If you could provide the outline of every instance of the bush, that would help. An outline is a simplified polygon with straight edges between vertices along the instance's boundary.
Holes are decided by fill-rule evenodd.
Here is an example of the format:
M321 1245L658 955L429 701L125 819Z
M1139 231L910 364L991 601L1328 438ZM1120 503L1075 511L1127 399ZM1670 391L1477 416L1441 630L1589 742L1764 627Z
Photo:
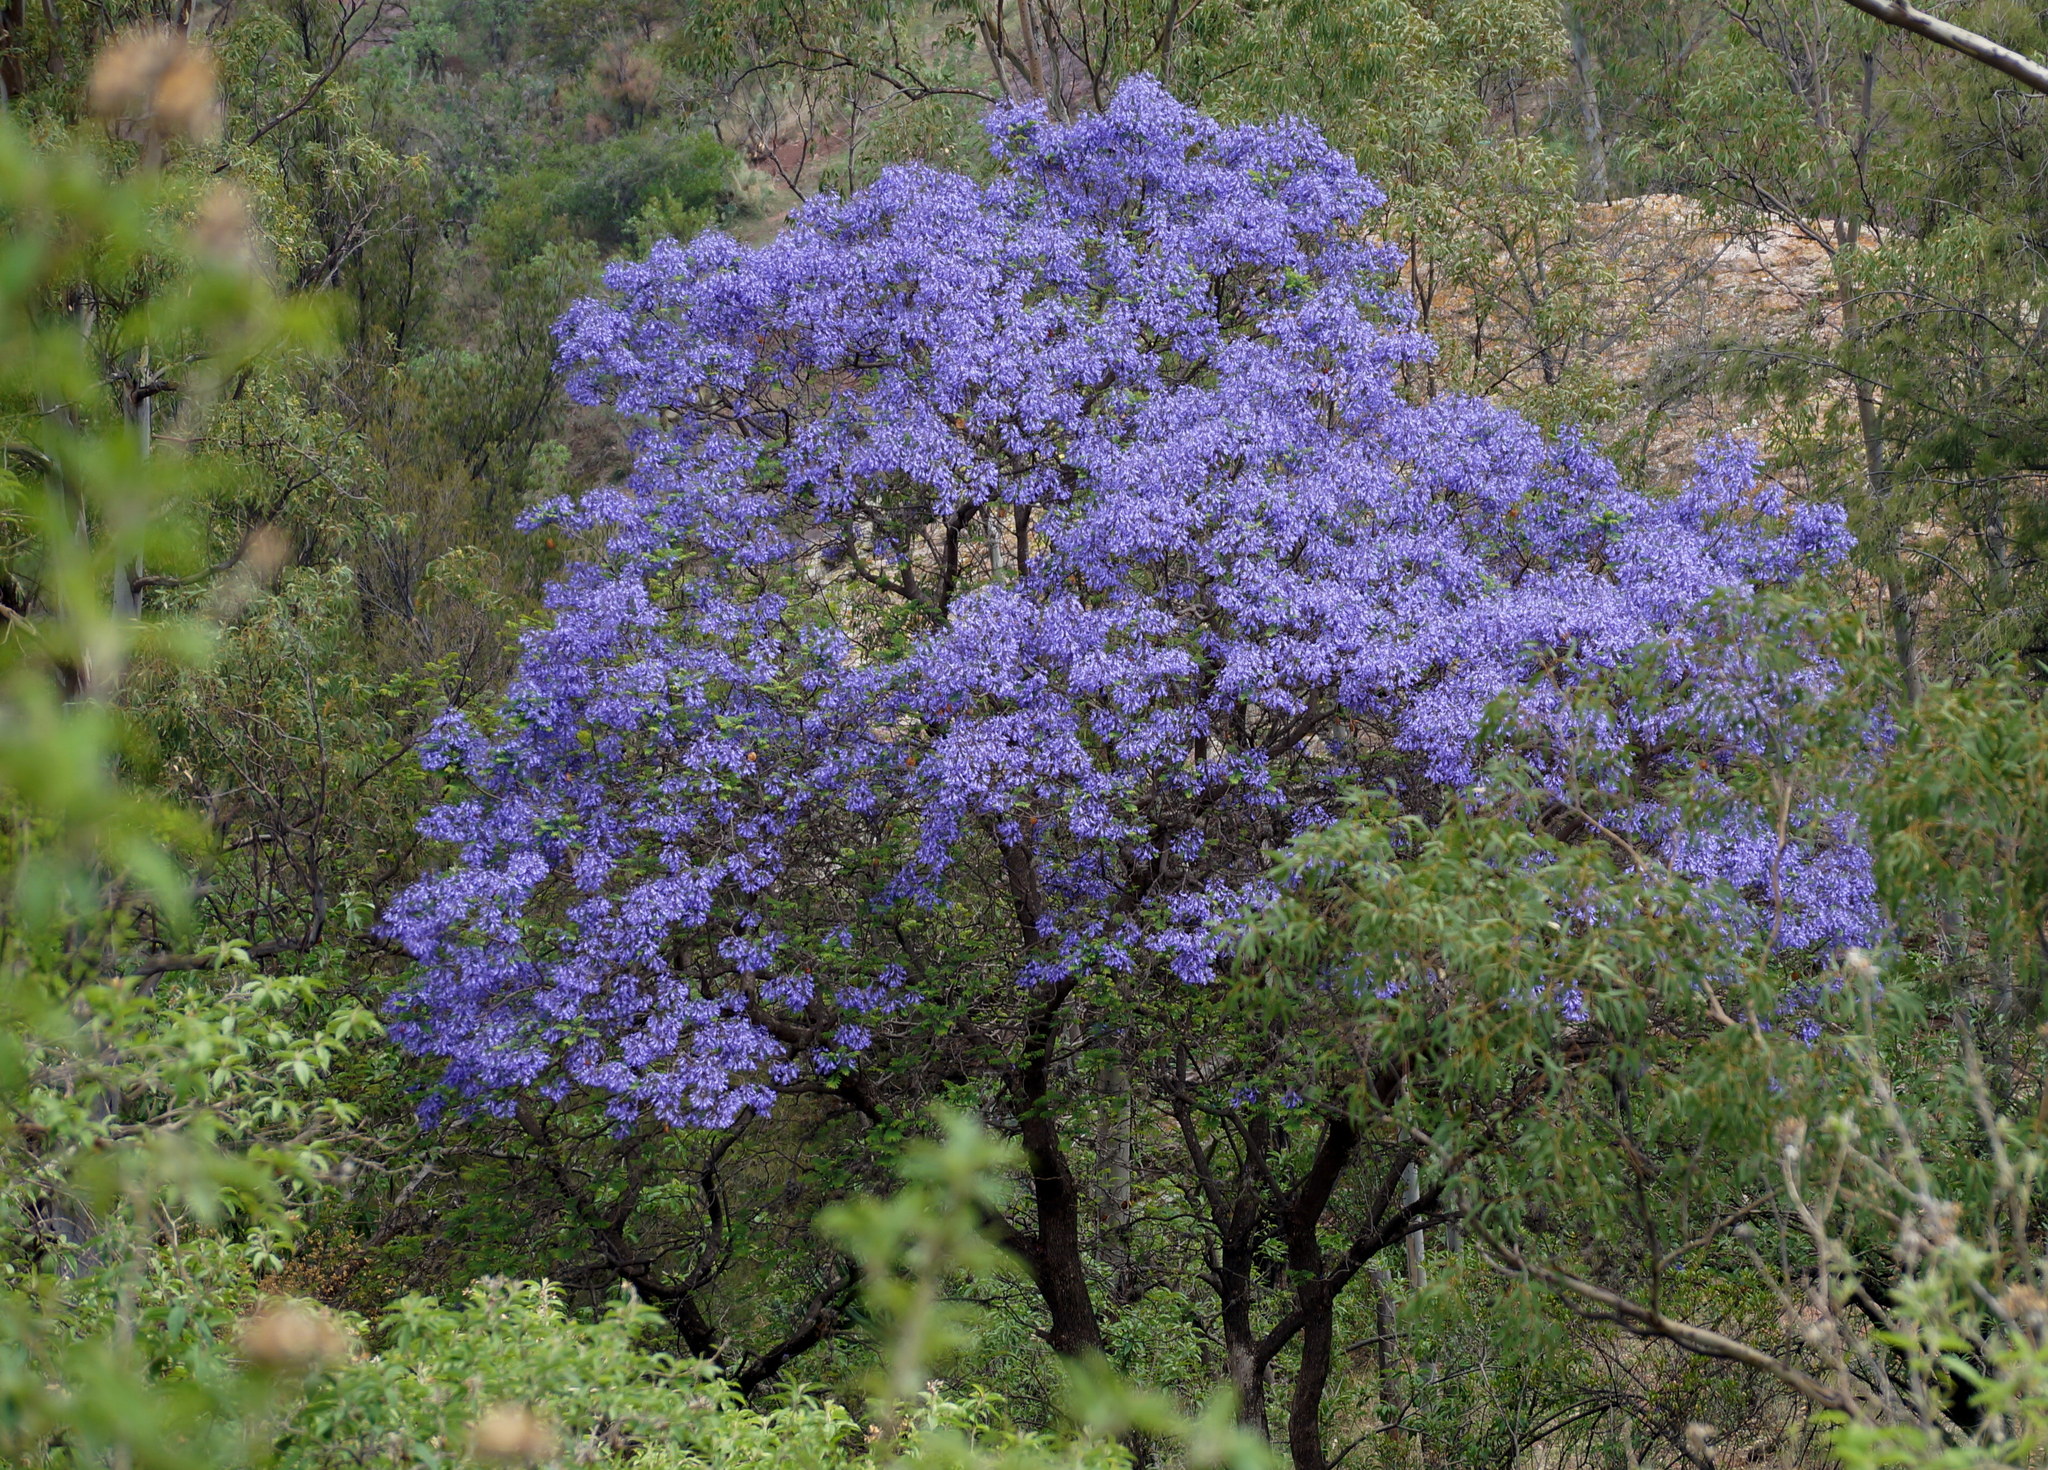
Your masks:
M484 257L501 270L538 255L549 244L581 239L610 254L630 245L644 249L663 237L685 238L736 213L730 186L735 160L708 132L677 134L661 129L624 134L599 144L557 150L527 171L511 178L482 216L479 241Z

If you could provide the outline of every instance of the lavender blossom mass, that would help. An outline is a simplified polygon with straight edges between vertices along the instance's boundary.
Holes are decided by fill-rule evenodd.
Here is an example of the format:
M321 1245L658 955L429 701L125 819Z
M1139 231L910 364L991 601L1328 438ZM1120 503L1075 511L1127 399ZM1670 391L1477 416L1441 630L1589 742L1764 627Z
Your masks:
M891 916L969 912L1005 930L993 950L1007 985L1074 985L1095 974L1202 985L1232 947L1227 922L1264 902L1273 848L1341 809L1347 787L1390 783L1416 806L1474 776L1488 705L1520 689L1522 721L1627 752L1740 740L1710 702L1640 713L1612 705L1596 731L1569 695L1653 645L1683 660L1712 602L1835 563L1848 547L1841 514L1760 488L1752 452L1719 442L1676 496L1634 491L1590 444L1471 397L1410 401L1402 369L1432 355L1398 279L1399 255L1364 232L1383 194L1303 122L1224 129L1139 77L1101 114L1058 127L1030 109L997 110L988 124L1001 175L985 184L919 166L894 167L849 199L816 199L761 249L711 233L608 270L605 295L578 303L558 326L571 395L638 423L629 481L541 513L601 548L559 579L495 721L445 720L430 756L458 793L422 824L456 856L399 898L384 921L420 967L393 1009L400 1041L443 1062L452 1092L488 1109L520 1090L600 1089L619 1115L719 1127L795 1082L848 1068L880 1027L927 1004L930 958ZM1702 833L1648 807L1631 824L1675 863L1754 895L1768 876L1778 942L1820 948L1861 937L1872 925L1868 860L1846 822L1815 812L1783 852L1763 817Z

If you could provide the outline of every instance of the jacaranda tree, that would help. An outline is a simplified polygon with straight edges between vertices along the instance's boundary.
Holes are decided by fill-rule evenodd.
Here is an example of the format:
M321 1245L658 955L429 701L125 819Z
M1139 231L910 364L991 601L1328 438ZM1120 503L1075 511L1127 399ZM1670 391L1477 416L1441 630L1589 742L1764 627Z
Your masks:
M1199 998L1236 951L1235 922L1268 902L1273 851L1374 787L1428 823L1488 758L1489 708L1515 694L1514 739L1541 775L1546 751L1600 751L1632 780L1599 829L1726 894L1729 918L1789 952L1831 947L1870 927L1869 865L1849 826L1818 801L1773 812L1723 800L1711 831L1684 817L1769 723L1770 686L1744 687L1741 657L1693 658L1730 600L1833 562L1847 546L1839 513L1787 502L1738 445L1711 445L1682 494L1631 489L1591 444L1469 397L1410 402L1400 369L1431 354L1399 286L1397 253L1365 234L1382 193L1305 123L1220 128L1138 77L1101 113L1061 126L1026 108L992 114L993 181L898 167L848 199L818 198L761 249L711 233L621 266L559 326L571 393L637 424L631 477L534 518L595 548L559 580L495 722L446 721L435 757L456 793L424 826L457 856L393 905L386 924L419 963L395 1010L402 1042L445 1063L444 1097L469 1110L508 1112L521 1098L599 1095L618 1118L717 1130L791 1092L837 1089L876 1109L899 1079L981 1086L984 1111L1022 1142L1035 1218L1013 1228L1061 1352L1101 1343L1067 1117L1079 1056L1104 1045L1144 1058L1182 1047L1180 1078L1204 1079ZM1655 646L1657 698L1591 695ZM1312 1238L1337 1176L1324 1168L1288 1198ZM1340 1172L1357 1134L1278 1086L1322 1125ZM1532 995L1569 1024L1573 999Z

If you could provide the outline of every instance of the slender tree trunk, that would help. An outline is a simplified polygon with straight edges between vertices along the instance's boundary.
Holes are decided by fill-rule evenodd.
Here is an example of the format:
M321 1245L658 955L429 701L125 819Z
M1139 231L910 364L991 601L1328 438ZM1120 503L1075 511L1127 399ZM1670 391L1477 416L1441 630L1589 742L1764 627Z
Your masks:
M54 0L41 0L41 7L45 23L48 29L50 50L49 71L52 80L61 82L68 74L63 52L62 21Z
M153 449L153 422L154 386L150 381L150 355L146 345L138 357L128 398L128 415L137 435L139 453L147 460ZM139 554L133 566L118 562L113 571L112 606L117 615L130 618L140 617L138 585L146 570Z
M1270 1137L1263 1119L1249 1121L1239 1135L1242 1164L1234 1180L1218 1176L1211 1151L1203 1146L1189 1095L1183 1090L1173 1096L1173 1110L1190 1171L1198 1181L1216 1243L1212 1284L1218 1295L1218 1318L1223 1337L1226 1376L1236 1398L1239 1422L1270 1439L1266 1390L1267 1356L1262 1356L1251 1313L1262 1211L1250 1174L1264 1162Z
M1048 96L1032 11L1036 0L1018 0L1019 41L1025 80L1038 100L1046 101L1058 121L1057 107Z
M2001 613L2010 605L2012 590L2012 557L2006 526L2005 508L2000 492L1994 489L1989 503L1981 513L1978 529L1980 543L1985 558L1993 606Z
M985 523L986 538L990 560L991 581L999 581L1003 579L1006 571L1002 529L999 508L992 506L987 509Z
M1585 184L1588 195L1605 203L1611 198L1604 124L1598 97L1596 61L1585 38L1583 26L1576 13L1567 8L1566 20L1575 71L1578 78L1582 136L1586 147Z
M1104 1198L1105 1254L1114 1277L1113 1296L1117 1302L1129 1301L1135 1291L1131 1242L1133 1186L1133 1105L1131 1077L1120 1056L1104 1069L1101 1080L1102 1116L1096 1143L1096 1163Z
M1916 704L1922 694L1917 645L1917 609L1905 579L1902 555L1903 527L1898 523L1899 509L1893 502L1893 477L1885 450L1882 406L1874 386L1859 375L1854 388L1867 497L1883 531L1881 576L1885 586L1888 622L1907 704ZM1853 340L1861 331L1860 312L1845 290L1842 301L1844 339Z
M1037 28L1045 48L1045 73L1048 109L1054 119L1062 122L1071 121L1061 50L1063 39L1054 17L1049 14L1040 14ZM1043 0L1024 0L1024 4L1043 3Z
M26 0L5 0L0 6L0 107L9 107L27 90L26 70L19 51L25 40Z
M1029 1033L1021 1066L1008 1078L1019 1125L1019 1137L1030 1172L1036 1216L1033 1271L1049 1316L1048 1342L1063 1357L1101 1350L1102 1337L1089 1286L1082 1240L1082 1197L1060 1137L1057 1105L1052 1095L1054 1052L1073 982L1064 980L1050 989ZM1021 931L1034 942L1043 905L1028 853L1013 846L1004 850Z
M1327 1470L1327 1455L1320 1413L1334 1361L1334 1307L1356 1266L1333 1273L1322 1246L1320 1224L1338 1183L1351 1166L1360 1138L1351 1122L1341 1117L1327 1121L1314 1159L1289 1203L1284 1220L1289 1276L1295 1284L1296 1309L1300 1318L1300 1356L1290 1393L1288 1437L1293 1470Z
M1266 1438L1271 1438L1266 1391L1266 1364L1259 1359L1257 1334L1251 1320L1251 1293L1256 1268L1251 1211L1240 1211L1240 1219L1232 1221L1219 1252L1221 1267L1219 1318L1224 1340L1226 1373L1237 1400L1239 1421Z
M1407 1283L1411 1292L1421 1291L1425 1283L1424 1264L1425 1237L1423 1231L1415 1230L1406 1235L1404 1243ZM1411 1206L1417 1203L1420 1197L1418 1164L1410 1161L1402 1171L1400 1200L1403 1206Z
M1884 533L1882 579L1885 586L1890 631L1907 704L1916 704L1922 692L1917 649L1917 612L1903 573L1901 508L1894 504L1894 479L1885 449L1882 401L1867 373L1858 371L1852 381L1868 499ZM1866 221L1855 211L1835 221L1839 248L1835 263L1843 345L1854 348L1865 341L1861 305L1842 269L1860 247ZM1875 53L1865 51L1859 103L1863 142L1858 144L1858 163L1871 135L1874 103ZM1824 109L1817 118L1823 129L1831 123L1830 109Z
M1334 1333L1334 1293L1321 1280L1304 1289L1298 1298L1306 1312L1300 1336L1301 1352L1291 1394L1289 1425L1289 1447L1293 1470L1329 1470L1321 1419L1321 1406L1332 1368Z
M1368 1269L1368 1278L1374 1297L1375 1341L1375 1393L1378 1417L1383 1423L1393 1416L1392 1380L1397 1363L1396 1312L1392 1294L1390 1273L1384 1268L1375 1266ZM1405 1436L1400 1429L1390 1429L1388 1438L1396 1460L1403 1461Z
M1026 1034L1020 1061L1004 1078L1018 1122L1020 1142L1030 1171L1037 1229L1030 1247L1032 1270L1049 1315L1048 1343L1064 1357L1101 1350L1102 1337L1089 1286L1081 1233L1082 1199L1061 1139L1058 1109L1053 1094L1053 1067L1057 1041L1067 1021L1065 1010L1075 984L1070 978L1048 986ZM1000 847L1019 937L1027 952L1043 944L1041 926L1045 905L1031 849L1007 841ZM1024 525L1020 508L1020 576L1024 570L1021 553Z

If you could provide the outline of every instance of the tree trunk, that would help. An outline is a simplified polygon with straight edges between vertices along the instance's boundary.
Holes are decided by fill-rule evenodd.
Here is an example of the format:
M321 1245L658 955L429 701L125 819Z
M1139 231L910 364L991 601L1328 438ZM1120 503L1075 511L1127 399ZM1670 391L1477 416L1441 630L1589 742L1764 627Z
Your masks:
M11 107L27 89L26 71L20 50L25 40L26 0L5 0L0 6L0 108Z
M147 460L153 449L153 423L154 385L151 381L149 348L145 346L138 356L126 403L127 415L137 434L139 454ZM139 555L132 566L118 562L114 568L111 594L113 610L117 616L133 619L140 616L141 608L138 587L146 570Z
M1019 1124L1019 1137L1031 1175L1037 1226L1031 1265L1049 1316L1048 1344L1064 1357L1101 1350L1102 1337L1087 1278L1081 1226L1082 1199L1061 1141L1052 1089L1052 1063L1065 1005L1074 985L1070 979L1051 987L1026 1043L1022 1066L1010 1074L1009 1082ZM1005 848L1021 931L1035 940L1042 905L1028 857L1021 849Z
M1259 1358L1257 1336L1251 1320L1251 1290L1255 1273L1253 1211L1240 1211L1241 1219L1232 1222L1220 1249L1221 1272L1219 1317L1224 1339L1226 1372L1237 1401L1238 1420L1267 1439L1271 1439L1266 1392L1266 1363Z
M1292 1389L1289 1424L1289 1446L1293 1470L1329 1470L1321 1422L1321 1405L1332 1367L1334 1327L1334 1293L1319 1280L1297 1294L1305 1315L1301 1332L1301 1354Z
M1284 1219L1289 1276L1295 1284L1296 1311L1300 1319L1300 1357L1290 1395L1288 1437L1293 1470L1328 1470L1321 1419L1321 1409L1333 1364L1334 1304L1356 1267L1333 1272L1322 1248L1320 1224L1337 1185L1353 1161L1360 1140L1354 1125L1340 1116L1327 1121L1315 1157L1289 1203ZM1279 1343L1269 1342L1269 1351L1278 1351Z
M1404 1240L1407 1282L1410 1292L1419 1292L1425 1284L1424 1263L1425 1236L1421 1230L1411 1230ZM1416 1205L1420 1196L1418 1164L1411 1161L1402 1171L1400 1201L1404 1207Z
M1883 529L1884 580L1890 629L1906 702L1916 705L1922 689L1917 662L1917 613L1905 580L1902 559L1903 528L1893 499L1894 483L1884 444L1883 406L1867 373L1857 372L1852 380L1868 499ZM1843 276L1842 264L1859 250L1865 221L1854 211L1836 220L1836 279L1843 345L1861 344L1863 326L1859 301ZM1859 171L1873 119L1875 53L1865 52L1860 106L1865 142L1857 146Z
M1272 1353L1262 1352L1251 1311L1263 1211L1251 1174L1264 1165L1271 1137L1265 1120L1254 1116L1238 1133L1240 1166L1234 1178L1221 1177L1213 1166L1213 1151L1204 1147L1196 1123L1191 1097L1185 1090L1185 1060L1183 1056L1182 1088L1173 1098L1173 1110L1191 1173L1197 1178L1217 1246L1211 1283L1218 1295L1218 1316L1224 1339L1225 1373L1236 1397L1239 1422L1270 1439L1265 1378Z
M1396 1317L1389 1273L1384 1268L1372 1267L1367 1274L1374 1296L1375 1346L1375 1375L1374 1392L1379 1420L1384 1422L1395 1415L1390 1412L1392 1401L1390 1387L1397 1364ZM1399 1428L1388 1430L1389 1443L1395 1448L1394 1459L1398 1462L1406 1459L1401 1450L1405 1436Z
M1081 1233L1080 1193L1060 1143L1048 1099L1041 1090L1020 1115L1020 1137L1030 1171L1037 1218L1035 1276L1049 1316L1048 1342L1055 1351L1066 1357L1102 1349L1102 1336L1087 1278Z
M1871 508L1883 529L1882 553L1885 559L1882 574L1893 646L1907 703L1917 704L1922 688L1917 662L1917 610L1905 580L1902 558L1903 529L1898 523L1898 509L1893 503L1893 476L1885 452L1882 410L1874 386L1860 376L1854 386L1866 488ZM1846 291L1842 295L1843 335L1847 340L1860 333L1860 313Z
M1096 1141L1097 1169L1103 1192L1105 1239L1104 1253L1113 1276L1113 1301L1128 1302L1136 1292L1131 1245L1133 1188L1133 1105L1131 1077L1120 1056L1102 1071L1101 1086L1103 1113Z
M1586 147L1585 184L1588 195L1604 203L1611 199L1604 125L1598 98L1597 66L1576 13L1567 8L1566 19L1570 46L1579 85L1582 136Z

